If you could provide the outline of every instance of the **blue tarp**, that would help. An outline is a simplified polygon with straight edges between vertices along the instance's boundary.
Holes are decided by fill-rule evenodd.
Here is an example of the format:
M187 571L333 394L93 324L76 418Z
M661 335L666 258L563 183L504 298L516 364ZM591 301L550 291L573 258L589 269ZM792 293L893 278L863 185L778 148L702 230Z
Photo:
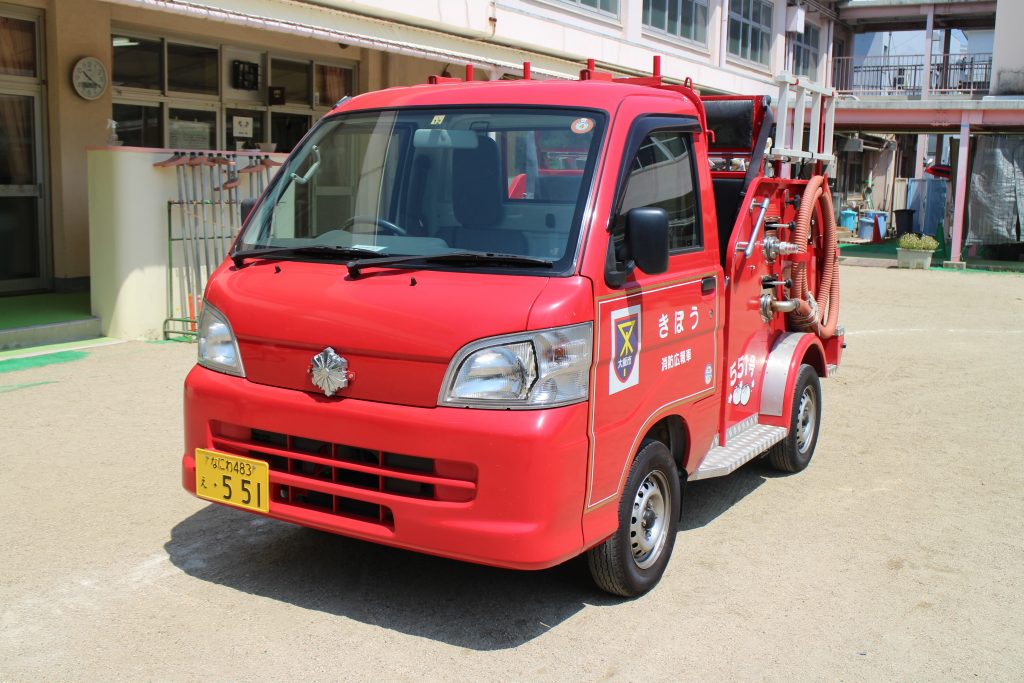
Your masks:
M935 178L928 179L909 179L908 184L908 194L906 208L914 210L913 221L913 232L934 236L942 234L937 227L944 222L945 205L948 181Z

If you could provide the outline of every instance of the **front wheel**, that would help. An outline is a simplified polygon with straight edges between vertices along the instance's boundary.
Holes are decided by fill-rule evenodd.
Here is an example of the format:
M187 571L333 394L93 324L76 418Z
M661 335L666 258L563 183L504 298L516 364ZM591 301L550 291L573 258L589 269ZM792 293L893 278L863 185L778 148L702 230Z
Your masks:
M789 434L785 439L774 446L768 452L768 459L774 469L785 472L794 473L804 470L811 460L817 441L820 423L821 409L821 393L819 377L813 367L805 364L800 366L794 387Z
M588 551L587 558L591 574L599 587L610 593L627 597L634 597L646 593L658 583L669 561L674 545L680 509L680 482L677 468L667 447L659 441L647 440L641 447L631 467L619 505L619 526L615 533L603 543Z

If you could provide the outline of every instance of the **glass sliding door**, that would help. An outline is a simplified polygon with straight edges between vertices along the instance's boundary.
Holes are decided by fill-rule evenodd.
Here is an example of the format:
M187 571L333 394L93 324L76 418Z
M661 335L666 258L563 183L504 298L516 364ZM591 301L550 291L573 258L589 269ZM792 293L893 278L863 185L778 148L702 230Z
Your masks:
M0 294L48 288L51 284L49 268L49 251L46 239L46 197L42 126L42 88L40 82L38 23L30 17L0 16Z
M0 91L0 246L0 293L47 288L48 284L44 244L44 194L40 169L39 105L37 95L6 93Z

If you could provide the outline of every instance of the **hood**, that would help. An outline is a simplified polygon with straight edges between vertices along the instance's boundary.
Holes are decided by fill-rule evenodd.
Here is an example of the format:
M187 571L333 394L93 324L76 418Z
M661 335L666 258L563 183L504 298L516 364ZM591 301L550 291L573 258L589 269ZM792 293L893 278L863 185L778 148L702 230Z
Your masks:
M541 277L407 269L369 269L353 280L342 263L278 261L252 263L240 269L225 264L211 280L206 293L207 300L227 317L236 335L247 381L319 394L308 373L313 356L329 346L346 359L354 376L348 387L336 393L340 397L427 407L435 407L445 372L454 354L467 343L488 336L525 331L531 308L551 279Z

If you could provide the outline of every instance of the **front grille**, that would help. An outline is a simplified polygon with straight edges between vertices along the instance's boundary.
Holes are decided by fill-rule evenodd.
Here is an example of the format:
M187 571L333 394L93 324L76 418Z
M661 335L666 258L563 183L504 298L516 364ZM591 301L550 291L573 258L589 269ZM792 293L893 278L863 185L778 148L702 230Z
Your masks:
M225 452L267 461L270 471L272 501L393 527L394 519L387 502L397 499L418 499L426 501L468 502L476 496L476 468L470 464L362 448L297 436L221 423L213 425L213 447Z

